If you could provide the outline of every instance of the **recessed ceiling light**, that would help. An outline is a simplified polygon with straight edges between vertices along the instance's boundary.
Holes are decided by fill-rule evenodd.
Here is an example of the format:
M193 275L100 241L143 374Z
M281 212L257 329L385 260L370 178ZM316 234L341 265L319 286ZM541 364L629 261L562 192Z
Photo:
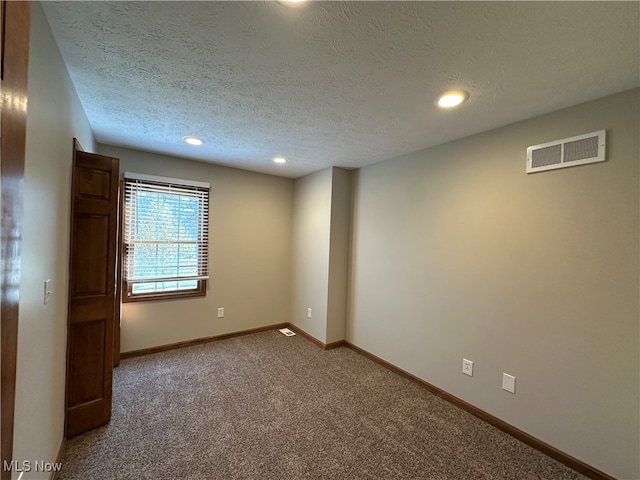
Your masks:
M460 105L468 99L468 93L463 91L448 91L443 94L437 99L436 103L439 107L444 108L451 108Z
M277 156L273 158L273 162L281 164L283 164L287 162L287 160L285 157L279 156Z
M204 142L203 140L197 137L193 136L186 136L181 138L187 143L191 145L198 146L202 145Z
M278 4L279 3L285 6L292 7L299 7L307 3L307 0L278 0Z

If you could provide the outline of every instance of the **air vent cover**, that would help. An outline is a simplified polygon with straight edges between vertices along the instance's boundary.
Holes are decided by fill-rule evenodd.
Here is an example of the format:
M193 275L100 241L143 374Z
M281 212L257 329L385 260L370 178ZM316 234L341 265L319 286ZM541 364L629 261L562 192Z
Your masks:
M605 130L599 131L533 146L527 148L527 165L526 169L527 173L532 173L549 170L605 161Z

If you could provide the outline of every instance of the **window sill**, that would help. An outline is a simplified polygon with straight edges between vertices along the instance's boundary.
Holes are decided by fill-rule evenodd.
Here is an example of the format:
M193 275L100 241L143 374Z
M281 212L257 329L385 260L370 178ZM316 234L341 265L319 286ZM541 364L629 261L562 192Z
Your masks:
M171 300L206 296L206 281L199 281L199 285L197 289L182 291L176 291L156 293L138 294L131 296L128 295L128 290L125 285L123 288L122 303L127 303L144 302L164 300Z

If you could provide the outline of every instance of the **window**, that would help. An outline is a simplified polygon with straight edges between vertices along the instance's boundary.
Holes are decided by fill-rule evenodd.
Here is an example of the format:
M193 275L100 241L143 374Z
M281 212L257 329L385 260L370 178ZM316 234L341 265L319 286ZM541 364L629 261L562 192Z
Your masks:
M188 296L202 296L206 294L206 281L208 277L208 208L209 184L198 182L137 174L126 172L124 185L123 232L123 301L161 299Z

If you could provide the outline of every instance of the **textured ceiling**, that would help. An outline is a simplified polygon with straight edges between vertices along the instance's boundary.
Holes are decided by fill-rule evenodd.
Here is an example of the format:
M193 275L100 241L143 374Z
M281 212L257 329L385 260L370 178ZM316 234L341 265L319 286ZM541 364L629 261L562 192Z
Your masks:
M332 165L355 168L442 143L640 85L639 2L312 2L294 9L276 2L68 2L42 2L45 12L97 141L294 178ZM447 89L468 90L471 99L458 110L443 111L433 106L436 96ZM201 147L188 146L180 139L185 135L198 135L207 142ZM284 154L290 162L276 166L270 158Z

